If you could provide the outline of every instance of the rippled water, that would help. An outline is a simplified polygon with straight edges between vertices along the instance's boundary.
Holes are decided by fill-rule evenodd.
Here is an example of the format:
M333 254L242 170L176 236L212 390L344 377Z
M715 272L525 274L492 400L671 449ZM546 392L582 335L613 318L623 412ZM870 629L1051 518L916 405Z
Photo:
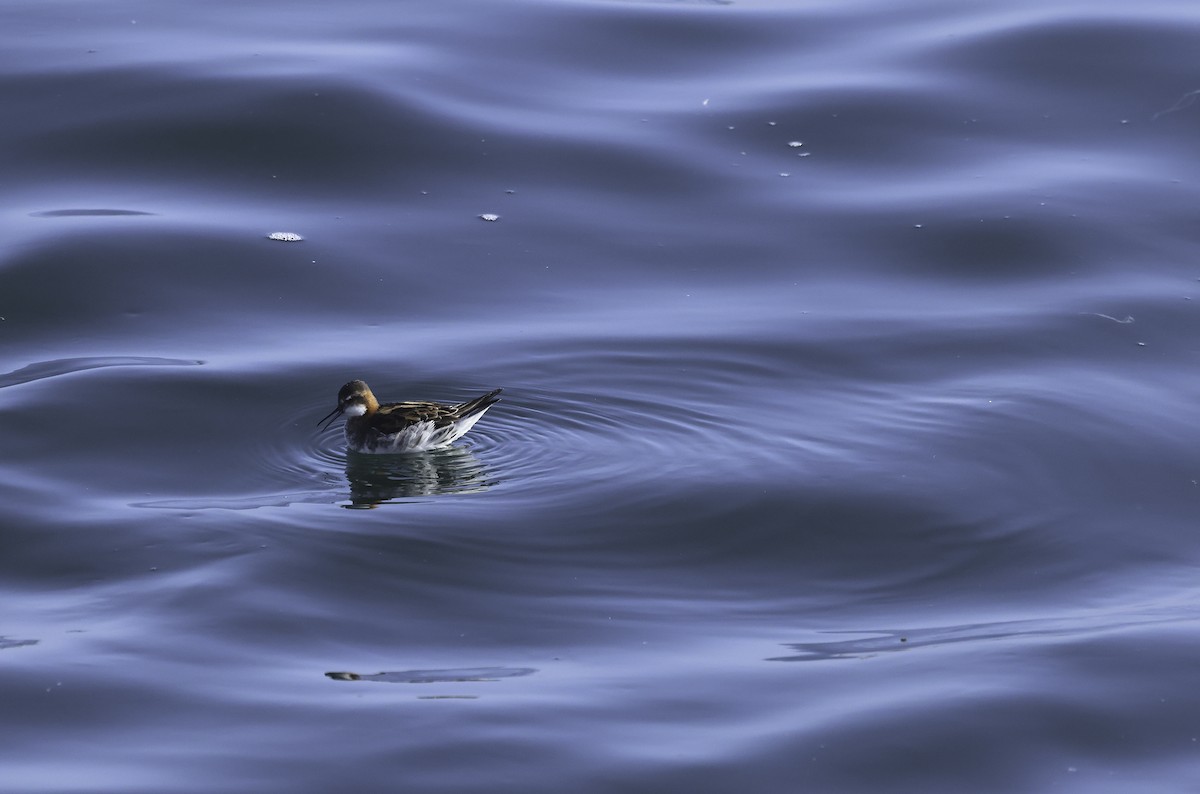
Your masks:
M0 196L0 696L4 704L0 792L336 791L1193 791L1200 776L1200 616L1192 526L1200 501L1196 327L1200 7L1172 2L541 2L95 4L20 1L0 7ZM503 398L456 447L415 457L347 454L338 428L317 430L341 383L363 377L382 398L457 401L503 386Z

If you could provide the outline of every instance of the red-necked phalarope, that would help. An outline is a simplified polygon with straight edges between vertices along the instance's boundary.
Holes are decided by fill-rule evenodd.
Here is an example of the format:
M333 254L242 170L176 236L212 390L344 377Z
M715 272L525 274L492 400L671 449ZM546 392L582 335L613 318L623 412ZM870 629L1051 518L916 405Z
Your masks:
M490 407L498 401L501 388L460 404L453 405L421 401L380 404L365 382L354 379L339 390L337 407L321 421L323 430L341 414L347 417L344 430L349 449L362 453L395 453L425 451L445 446L466 434Z

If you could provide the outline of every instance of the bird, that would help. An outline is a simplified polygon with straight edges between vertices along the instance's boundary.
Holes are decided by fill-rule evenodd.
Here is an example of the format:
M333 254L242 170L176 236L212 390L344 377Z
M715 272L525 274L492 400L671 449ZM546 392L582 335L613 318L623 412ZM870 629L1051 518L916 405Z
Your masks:
M336 408L319 422L325 430L340 415L347 416L344 431L347 447L355 452L372 454L418 452L444 447L466 434L492 405L498 401L501 388L462 403L448 404L425 401L411 401L380 404L366 383L361 380L352 380L339 389Z

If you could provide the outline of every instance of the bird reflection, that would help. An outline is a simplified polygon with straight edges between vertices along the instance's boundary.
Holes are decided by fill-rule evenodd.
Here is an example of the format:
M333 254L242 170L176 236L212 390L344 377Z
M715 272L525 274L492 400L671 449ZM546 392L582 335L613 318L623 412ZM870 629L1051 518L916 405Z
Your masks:
M347 453L346 474L350 486L351 508L362 509L373 508L382 503L399 499L455 493L477 492L485 490L497 482L483 463L467 447L449 447L425 452L390 455Z

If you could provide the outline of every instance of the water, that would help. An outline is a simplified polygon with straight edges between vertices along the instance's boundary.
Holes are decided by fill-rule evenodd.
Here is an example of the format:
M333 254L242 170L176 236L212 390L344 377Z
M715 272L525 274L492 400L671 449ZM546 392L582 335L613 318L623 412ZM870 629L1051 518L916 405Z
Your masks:
M1197 149L1200 13L1193 3L543 2L101 3L11 1L0 12L0 196L0 696L3 702L0 792L658 791L1191 792L1200 778L1197 425ZM338 430L317 431L341 384L358 376L385 398L459 400L502 386L504 398L455 449L401 459L346 455Z

